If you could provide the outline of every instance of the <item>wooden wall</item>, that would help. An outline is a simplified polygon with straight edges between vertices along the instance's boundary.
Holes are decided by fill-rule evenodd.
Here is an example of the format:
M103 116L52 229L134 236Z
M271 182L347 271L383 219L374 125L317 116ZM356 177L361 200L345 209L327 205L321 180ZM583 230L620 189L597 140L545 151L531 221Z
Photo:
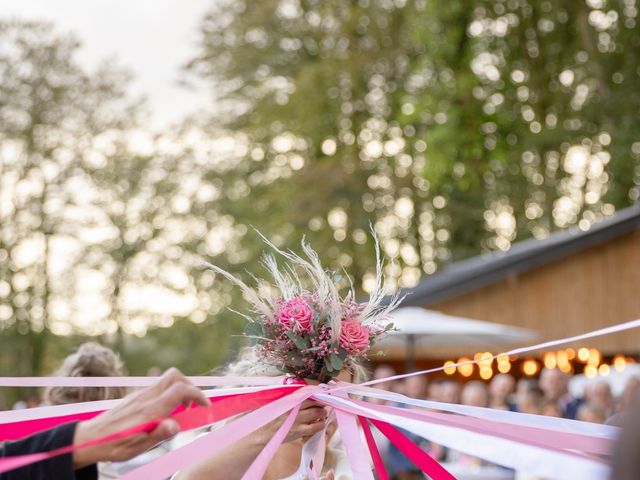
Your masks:
M578 334L618 323L640 318L640 229L609 242L572 255L472 292L444 301L424 306L444 313L534 329L541 333L541 340L559 338ZM622 333L607 336L572 346L592 346L600 349L606 354L622 353L629 354L640 354L640 328ZM430 352L429 356L455 354L455 352Z

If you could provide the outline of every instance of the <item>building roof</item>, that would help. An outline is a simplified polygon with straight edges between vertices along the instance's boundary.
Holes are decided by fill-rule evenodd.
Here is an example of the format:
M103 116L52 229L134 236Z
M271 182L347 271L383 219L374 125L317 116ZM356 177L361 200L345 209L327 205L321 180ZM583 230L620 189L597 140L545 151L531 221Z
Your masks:
M491 252L450 264L438 272L425 278L415 287L403 291L407 296L403 302L404 306L416 305L425 306L457 296L497 282L507 277L525 272L619 237L640 227L640 204L619 211L614 215L592 225L589 230L583 231L577 228L572 228L556 232L544 239L529 239L516 243L507 252Z

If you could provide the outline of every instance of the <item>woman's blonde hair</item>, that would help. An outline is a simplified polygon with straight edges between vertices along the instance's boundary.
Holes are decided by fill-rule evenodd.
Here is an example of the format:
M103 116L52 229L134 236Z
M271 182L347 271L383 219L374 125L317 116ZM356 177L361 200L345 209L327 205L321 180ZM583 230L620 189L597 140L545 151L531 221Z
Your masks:
M89 342L81 345L76 352L68 356L63 362L61 366L54 374L55 376L70 377L88 377L123 376L123 365L118 355L110 349L95 342ZM122 387L48 387L45 392L44 398L47 405L58 405L82 402L113 399L121 398L126 395L126 389Z

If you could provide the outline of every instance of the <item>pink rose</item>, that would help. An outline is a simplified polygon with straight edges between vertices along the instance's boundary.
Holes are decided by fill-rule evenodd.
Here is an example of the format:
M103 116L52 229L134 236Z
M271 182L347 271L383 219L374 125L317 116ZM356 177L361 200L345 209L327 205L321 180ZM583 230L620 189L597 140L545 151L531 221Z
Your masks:
M277 322L287 329L294 329L303 332L307 332L311 330L314 313L303 298L299 297L295 297L284 302L283 303L278 314Z
M369 347L369 330L359 322L351 320L346 320L342 322L339 340L340 346L350 354L355 354L364 353Z

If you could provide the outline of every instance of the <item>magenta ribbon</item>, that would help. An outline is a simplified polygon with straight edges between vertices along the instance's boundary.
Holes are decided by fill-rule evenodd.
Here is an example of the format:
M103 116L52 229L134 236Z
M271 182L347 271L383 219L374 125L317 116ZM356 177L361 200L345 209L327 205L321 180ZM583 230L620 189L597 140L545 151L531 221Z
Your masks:
M446 469L424 451L417 446L396 428L387 423L370 418L371 423L379 430L403 453L419 468L433 480L457 480Z
M366 418L362 416L358 416L358 419L363 430L368 447L372 457L374 467L378 480L389 480L389 478L381 456L378 449L369 424Z

